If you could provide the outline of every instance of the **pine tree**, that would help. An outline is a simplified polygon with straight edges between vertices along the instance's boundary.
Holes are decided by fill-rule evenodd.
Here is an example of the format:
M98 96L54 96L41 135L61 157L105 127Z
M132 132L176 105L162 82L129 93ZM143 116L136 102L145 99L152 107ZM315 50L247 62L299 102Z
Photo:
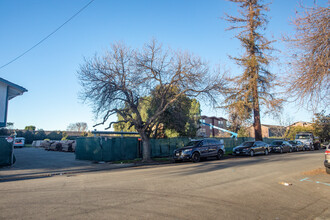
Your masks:
M275 77L267 68L272 58L268 55L273 49L271 46L272 41L268 41L260 31L261 30L265 30L265 26L267 22L264 12L268 11L267 5L261 4L262 0L228 0L237 3L241 9L239 12L240 15L236 17L235 16L227 15L226 20L234 25L228 28L228 30L240 29L240 31L235 36L241 43L243 48L245 48L245 53L240 57L231 57L236 63L244 68L243 74L229 79L232 86L226 98L227 107L232 111L236 112L244 119L250 118L253 116L255 136L255 140L262 140L261 124L260 117L260 105L263 105L273 110L279 110L281 105L282 99L276 99L273 94L270 93L270 89L274 86L273 82Z

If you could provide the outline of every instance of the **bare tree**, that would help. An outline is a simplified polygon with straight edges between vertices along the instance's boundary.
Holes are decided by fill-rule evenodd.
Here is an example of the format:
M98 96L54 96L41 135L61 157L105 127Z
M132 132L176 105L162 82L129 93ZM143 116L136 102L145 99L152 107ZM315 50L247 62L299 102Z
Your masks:
M75 131L82 132L86 132L88 128L88 126L86 122L78 122L74 123L71 123L67 128L68 131Z
M293 23L296 30L295 35L286 38L287 43L292 55L290 60L291 73L286 81L288 82L287 87L288 93L303 105L307 105L311 109L315 110L319 106L329 106L330 86L329 68L330 52L330 24L329 20L330 16L330 11L329 7L314 6L316 7L307 8L301 7L305 10L298 14Z
M245 54L240 57L231 58L235 60L238 65L244 67L244 71L242 75L231 78L229 80L232 84L228 95L226 99L227 107L232 112L239 115L241 119L251 118L252 113L254 123L253 123L256 140L262 140L260 116L260 104L274 111L278 111L280 109L282 100L274 98L274 94L270 93L270 89L274 87L274 81L275 77L267 68L271 59L269 54L273 49L271 46L272 41L268 41L260 31L265 29L265 25L267 22L266 17L263 13L269 10L267 6L260 3L263 0L228 0L232 2L238 3L240 8L239 12L240 16L235 17L227 14L226 20L234 24L228 30L238 29L240 30L235 37L240 40L242 45L245 49Z
M132 49L122 44L114 44L108 52L103 56L85 60L85 64L81 66L78 75L82 86L84 90L82 93L83 98L93 104L94 110L97 115L103 117L102 122L97 125L106 123L111 115L116 114L121 115L122 121L114 122L109 122L109 128L115 123L123 122L128 123L138 131L141 137L143 144L143 161L150 161L150 147L149 140L152 130L156 125L161 114L173 103L183 95L195 97L204 94L212 99L213 95L213 91L218 90L221 85L221 78L217 75L211 76L207 65L199 57L177 51L165 50L154 40L139 50ZM141 114L141 103L149 100L144 97L149 97L153 93L157 93L158 100L158 104L152 115L144 120ZM171 87L175 87L179 90L176 94L171 93ZM162 89L154 89L158 87Z

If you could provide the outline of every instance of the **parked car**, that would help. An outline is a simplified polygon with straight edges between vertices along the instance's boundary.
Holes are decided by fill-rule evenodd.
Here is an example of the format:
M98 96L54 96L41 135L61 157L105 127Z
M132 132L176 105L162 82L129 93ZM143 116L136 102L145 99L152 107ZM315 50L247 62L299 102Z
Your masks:
M174 150L173 158L175 162L182 161L187 161L191 160L193 162L198 162L202 159L209 157L217 157L217 159L221 159L225 153L225 149L224 146L223 141L219 141L214 139L202 139L200 140L193 140L188 143L185 147Z
M323 142L321 145L321 146L322 149L326 149L328 145L329 146L330 146L330 142Z
M263 154L268 155L269 151L269 146L265 142L259 141L246 141L248 142L243 142L242 144L238 146L233 148L233 155L249 155L252 157L257 154Z
M305 151L305 147L303 143L299 141L293 140L295 141L287 141L292 145L293 151Z
M325 151L325 159L324 163L326 170L327 173L330 174L330 145L328 144Z
M14 140L14 144L13 142L14 147L20 147L20 148L24 147L25 143L25 138L23 137L15 137Z
M273 141L270 145L270 146L272 150L272 152L277 152L281 153L286 152L291 152L293 151L293 147L292 146L289 142L281 140L275 140L277 141Z

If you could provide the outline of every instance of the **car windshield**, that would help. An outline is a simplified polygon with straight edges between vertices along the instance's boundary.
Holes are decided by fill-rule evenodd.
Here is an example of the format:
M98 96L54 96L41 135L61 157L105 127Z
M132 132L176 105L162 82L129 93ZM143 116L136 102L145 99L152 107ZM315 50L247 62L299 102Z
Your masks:
M296 135L296 139L309 139L310 137L310 135Z
M275 145L281 145L282 143L282 141L274 141L270 144Z
M185 146L196 146L202 141L191 141Z
M242 146L246 147L250 147L254 145L252 144L255 142L246 142L242 143Z

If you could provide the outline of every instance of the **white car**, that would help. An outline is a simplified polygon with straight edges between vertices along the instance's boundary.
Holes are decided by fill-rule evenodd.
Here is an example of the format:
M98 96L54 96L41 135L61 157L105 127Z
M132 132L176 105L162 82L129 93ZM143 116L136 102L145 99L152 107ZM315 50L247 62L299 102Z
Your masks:
M14 140L14 144L13 142L14 147L20 147L20 148L24 147L25 143L25 138L23 137L15 137Z

